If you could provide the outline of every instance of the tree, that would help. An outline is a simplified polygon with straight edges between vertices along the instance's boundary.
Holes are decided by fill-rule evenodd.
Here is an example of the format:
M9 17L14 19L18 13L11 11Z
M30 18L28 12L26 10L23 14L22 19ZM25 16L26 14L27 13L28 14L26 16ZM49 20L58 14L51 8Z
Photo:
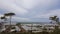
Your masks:
M7 19L4 15L3 17L0 17L1 20L4 20L4 23L6 23Z
M15 16L15 13L5 13L4 16L9 16L10 18L10 26L11 24L11 19L14 14Z
M52 16L54 17L50 17L49 19L56 22L56 24L59 24L59 18L56 16Z
M60 32L58 31L60 31L59 27L59 19L57 16L52 16L54 17L50 17L50 20L52 20L56 22L56 23L57 24L58 24L58 25L56 25L55 25L55 28L53 34L60 34Z
M21 26L21 23L18 23L15 25L20 26Z
M4 21L1 21L0 25L0 29L2 29L4 25L5 22L6 24L6 20L7 20L5 16L4 16L0 17L0 19Z

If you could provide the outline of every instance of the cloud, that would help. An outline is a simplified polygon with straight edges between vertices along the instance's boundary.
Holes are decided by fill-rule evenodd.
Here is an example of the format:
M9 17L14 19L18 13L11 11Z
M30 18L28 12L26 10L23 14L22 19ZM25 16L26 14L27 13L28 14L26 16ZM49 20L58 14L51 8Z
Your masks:
M0 8L6 11L2 12L4 13L9 12L14 12L16 15L16 17L14 17L15 22L16 20L19 21L31 21L32 20L33 21L32 17L33 18L47 18L52 15L58 15L59 17L59 13L58 13L60 10L60 9L57 9L57 7L59 4L59 0L0 0ZM35 20L37 21L39 19ZM55 9L56 9L56 10L55 11ZM58 11L58 12L57 13L57 11ZM54 12L55 12L55 13L54 14ZM20 17L17 17L18 16Z
M1 1L0 4L1 5L0 8L4 9L8 12L13 12L17 14L18 15L25 15L28 11L23 8L20 8L22 7L15 5L17 4L11 3L11 0L10 2L7 0L8 1L4 0L6 1L0 0Z
M36 14L37 16L37 12L39 15L39 13L50 12L46 10L52 10L56 8L59 2L58 1L60 0L22 0L21 6L27 9L31 9L27 12L29 13L25 15L27 15L27 17L33 17L33 19Z
M31 20L29 18L25 18L19 17L14 16L13 18L12 16L12 21L24 22L27 22Z
M58 1L59 0L22 0L22 1L21 5L25 8L30 9L35 8L37 6L38 8L38 4L40 8L44 8L52 6L57 5Z
M0 14L0 17L4 15Z
M48 7L48 8L57 4L58 0L0 0L0 6L1 4L0 8L5 9L6 9L7 13L9 11L14 12L18 15L24 15L30 12L26 9L32 9L30 10L35 9L33 10L37 9L34 7L39 7L39 9L42 9L43 11L43 9ZM32 12L33 12L33 11L32 10Z
M55 15L59 17L60 17L59 13L60 15L60 9L55 9L57 10L52 10L47 13L39 14L34 17L37 18L49 18L51 16L55 16Z

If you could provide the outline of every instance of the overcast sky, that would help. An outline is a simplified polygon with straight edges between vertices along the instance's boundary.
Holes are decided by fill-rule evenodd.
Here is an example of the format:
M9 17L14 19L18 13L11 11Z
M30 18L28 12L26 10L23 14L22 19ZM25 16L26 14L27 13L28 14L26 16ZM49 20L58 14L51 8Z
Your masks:
M54 15L58 15L56 16L60 17L60 0L0 0L0 16L1 16L5 13L12 12L16 14L13 18L12 20L14 21L27 22L49 22L49 17Z

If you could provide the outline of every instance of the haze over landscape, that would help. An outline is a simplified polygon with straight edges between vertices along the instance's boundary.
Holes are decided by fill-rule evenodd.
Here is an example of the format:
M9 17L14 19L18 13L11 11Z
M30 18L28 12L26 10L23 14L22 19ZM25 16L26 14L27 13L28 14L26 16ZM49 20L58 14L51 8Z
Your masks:
M49 22L50 21L49 18L51 16L58 15L56 16L60 17L60 0L0 0L0 16L1 16L5 13L12 12L16 14L17 15L13 16L12 21L25 22Z

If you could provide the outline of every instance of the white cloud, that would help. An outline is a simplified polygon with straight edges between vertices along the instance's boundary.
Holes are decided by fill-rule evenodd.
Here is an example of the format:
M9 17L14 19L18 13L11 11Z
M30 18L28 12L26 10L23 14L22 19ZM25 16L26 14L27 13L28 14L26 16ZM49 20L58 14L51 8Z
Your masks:
M52 10L47 13L41 14L36 15L35 18L49 18L51 16L55 16L55 15L59 17L60 17L60 9L55 9L57 10Z
M5 9L8 11L14 12L18 15L24 15L30 12L26 10L27 9L31 9L37 6L38 5L40 5L40 8L44 8L48 7L52 5L57 5L55 4L59 1L57 0L0 0L0 8ZM24 9L25 7L26 9Z
M0 18L1 17L4 15L0 14Z
M28 18L23 18L14 16L12 20L14 21L25 22L30 21L30 19Z
M24 8L31 9L37 6L37 5L41 5L38 7L42 8L44 7L44 8L54 5L56 5L58 1L59 0L22 0L22 3L21 4Z
M15 4L8 1L9 0L6 1L0 0L1 1L0 4L1 5L0 8L4 9L8 12L13 12L19 15L25 15L28 11L23 8L22 8L19 6Z
M58 15L59 16L59 13L58 12L60 11L60 9L59 10L51 10L51 11L49 11L49 13L45 13L45 14L38 14L38 12L37 11L35 11L36 14L35 14L35 16L33 14L30 14L33 13L33 11L30 13L27 9L30 9L31 10L35 9L37 7L38 7L40 12L42 12L42 11L40 11L40 10L46 9L46 8L49 9L50 7L56 6L58 4L58 0L0 0L0 8L6 10L6 12L13 12L16 13L16 15L21 16L22 14L24 16L26 15L26 16L29 15L30 16L30 15L33 15L32 17L34 18L48 18L49 16L51 16L51 15ZM30 19L29 18L20 18L20 17L14 17L15 20L19 20L19 21L30 21ZM45 12L45 11L44 11ZM58 12L57 12L58 11ZM37 12L37 13L36 12ZM55 13L54 13L55 12ZM38 15L37 14L38 14Z

